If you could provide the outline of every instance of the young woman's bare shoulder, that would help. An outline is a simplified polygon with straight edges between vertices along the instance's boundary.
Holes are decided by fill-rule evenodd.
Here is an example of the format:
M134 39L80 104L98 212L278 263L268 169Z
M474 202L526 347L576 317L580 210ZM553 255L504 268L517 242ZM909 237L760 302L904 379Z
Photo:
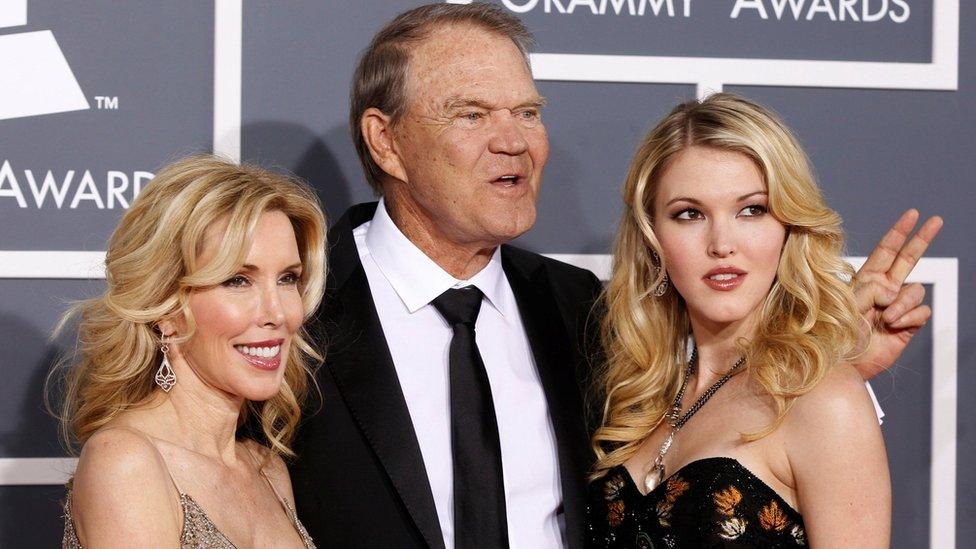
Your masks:
M176 529L177 536L180 528L180 513L178 500L165 463L150 438L134 429L125 427L102 428L85 442L72 484L72 510L76 528L86 546L108 546L116 539L138 540L151 535L163 535L164 539Z
M867 430L877 430L877 416L863 379L857 371L848 363L841 363L833 367L825 377L812 390L796 399L783 424L788 436L805 446L809 444L816 445L855 437Z
M884 442L873 405L862 378L850 365L842 364L834 367L814 389L798 398L784 421L786 451L797 492L799 509L803 515L810 546L839 547L864 547L887 546L890 517L890 486Z

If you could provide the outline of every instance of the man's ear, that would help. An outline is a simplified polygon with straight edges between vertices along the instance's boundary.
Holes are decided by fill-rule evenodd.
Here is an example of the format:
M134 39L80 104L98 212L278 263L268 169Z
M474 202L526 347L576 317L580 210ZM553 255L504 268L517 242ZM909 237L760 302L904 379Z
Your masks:
M400 181L406 181L407 177L402 160L396 144L391 117L376 108L367 108L360 119L360 129L371 156L375 163L387 174Z

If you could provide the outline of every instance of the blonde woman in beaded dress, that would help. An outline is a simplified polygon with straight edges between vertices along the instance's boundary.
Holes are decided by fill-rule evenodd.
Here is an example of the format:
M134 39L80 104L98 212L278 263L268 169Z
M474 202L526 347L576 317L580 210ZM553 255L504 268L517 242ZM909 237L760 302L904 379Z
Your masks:
M282 457L290 457L289 443L299 419L300 403L309 389L307 367L319 358L302 332L303 321L318 306L324 284L324 220L313 191L295 180L255 167L237 165L210 157L192 157L164 168L132 204L110 239L106 260L107 289L102 296L78 304L70 314L78 321L78 360L65 368L62 416L66 436L83 447L65 504L64 547L307 548L314 545L295 515L289 478Z

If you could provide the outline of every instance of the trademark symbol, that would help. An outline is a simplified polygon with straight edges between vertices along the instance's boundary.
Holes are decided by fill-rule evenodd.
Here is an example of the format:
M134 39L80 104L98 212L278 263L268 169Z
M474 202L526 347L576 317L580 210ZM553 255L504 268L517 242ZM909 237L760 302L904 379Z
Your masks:
M119 106L119 100L117 96L96 96L94 97L97 109L102 110L118 110Z

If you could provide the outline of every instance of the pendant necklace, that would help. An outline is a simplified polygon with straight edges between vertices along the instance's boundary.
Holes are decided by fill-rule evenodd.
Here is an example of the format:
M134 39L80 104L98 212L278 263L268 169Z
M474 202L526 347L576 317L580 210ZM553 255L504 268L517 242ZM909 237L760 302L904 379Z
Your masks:
M664 481L666 476L664 462L664 458L672 445L676 434L681 428L714 394L720 387L726 383L745 362L745 356L738 359L728 372L707 389L703 393L694 403L685 414L680 415L683 396L690 378L695 371L697 359L697 349L693 349L683 380L670 411L665 418L671 427L670 432L660 448L659 453L643 481L648 494Z

